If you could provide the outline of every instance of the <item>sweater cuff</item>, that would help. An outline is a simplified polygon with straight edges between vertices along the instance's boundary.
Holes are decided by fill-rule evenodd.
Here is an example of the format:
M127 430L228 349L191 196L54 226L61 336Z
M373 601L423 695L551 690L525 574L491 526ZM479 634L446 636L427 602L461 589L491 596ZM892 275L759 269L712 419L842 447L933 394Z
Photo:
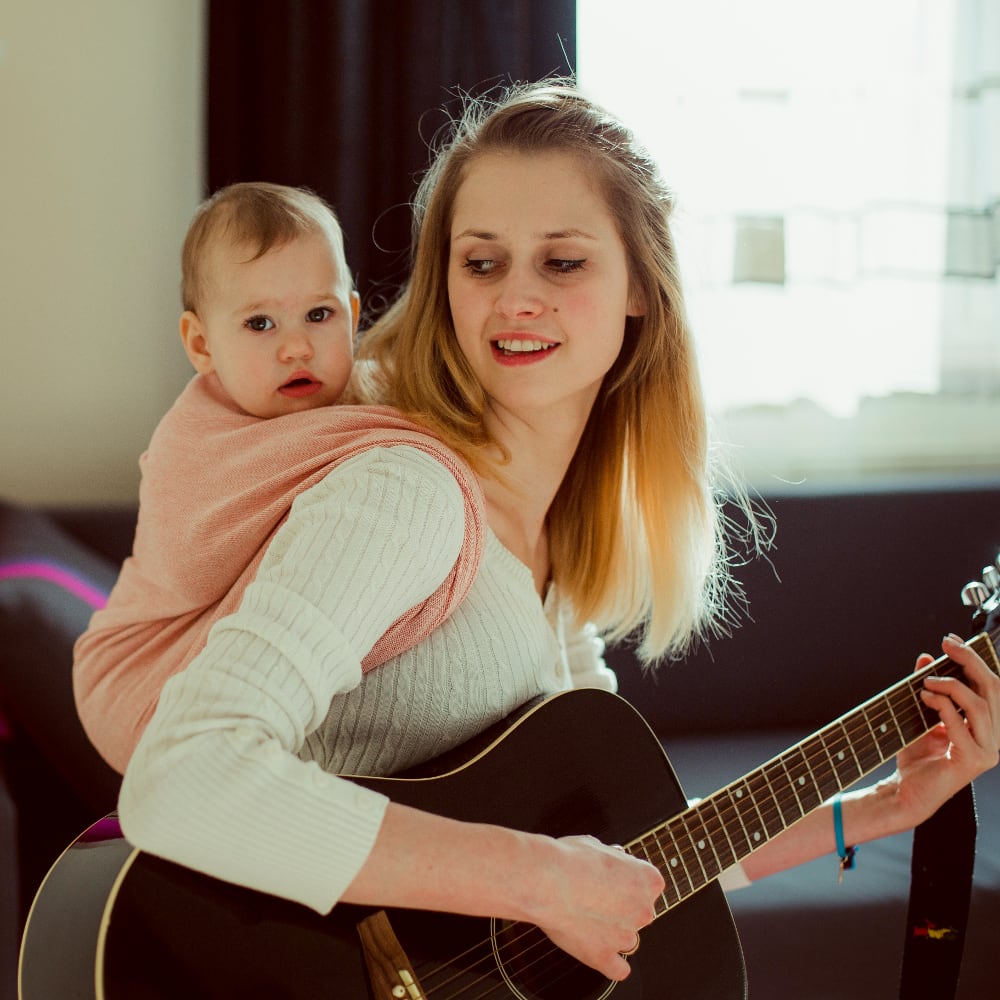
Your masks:
M741 863L739 862L722 872L717 881L724 891L728 892L744 888L750 885L751 881L747 876Z

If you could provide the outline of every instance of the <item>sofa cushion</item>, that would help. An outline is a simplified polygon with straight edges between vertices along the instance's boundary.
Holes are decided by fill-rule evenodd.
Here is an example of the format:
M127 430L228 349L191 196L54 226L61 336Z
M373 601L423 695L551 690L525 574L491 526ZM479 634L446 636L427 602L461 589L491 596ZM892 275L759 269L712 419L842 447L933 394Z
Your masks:
M690 656L642 673L626 643L608 651L609 663L619 675L621 693L641 710L658 735L668 736L798 727L813 731L893 684L912 669L918 652L940 653L940 638L950 630L967 637L976 630L959 597L962 587L996 557L1000 543L1000 482L974 487L777 496L768 498L777 524L774 550L733 570L745 590L749 605L742 622L731 634L694 650Z
M117 578L118 567L77 542L45 514L0 503L0 633L5 638L0 653L0 703L15 732L26 738L67 782L75 794L98 810L113 809L119 778L91 746L79 722L72 696L71 675L73 645Z

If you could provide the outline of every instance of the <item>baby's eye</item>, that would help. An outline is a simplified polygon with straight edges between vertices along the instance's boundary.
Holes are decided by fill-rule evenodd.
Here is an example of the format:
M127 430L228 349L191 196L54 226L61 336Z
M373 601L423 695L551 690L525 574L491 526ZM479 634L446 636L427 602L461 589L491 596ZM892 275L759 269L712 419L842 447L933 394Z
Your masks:
M266 332L275 327L275 325L271 319L264 315L256 315L249 318L244 322L244 326L255 332Z
M561 274L574 272L582 269L586 263L586 259L567 259L551 258L546 263L548 268Z
M499 262L491 259L467 259L462 266L469 271L475 276L480 276L484 277L493 274L500 266Z
M307 322L312 323L322 323L333 315L333 310L328 307L317 307L310 310L306 315Z

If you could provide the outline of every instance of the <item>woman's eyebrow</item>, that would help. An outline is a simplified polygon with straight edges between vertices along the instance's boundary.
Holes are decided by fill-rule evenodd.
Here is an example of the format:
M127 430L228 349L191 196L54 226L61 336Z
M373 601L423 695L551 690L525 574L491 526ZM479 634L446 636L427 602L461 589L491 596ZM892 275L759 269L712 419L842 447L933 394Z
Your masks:
M551 240L555 239L578 238L589 240L597 240L596 236L586 231L575 228L548 232L541 234L542 238Z
M537 234L537 238L549 240L571 238L580 238L590 240L597 240L596 236L586 231L574 228L541 232ZM493 232L473 229L467 229L452 236L453 240L468 238L479 239L485 241L495 241L499 239L499 235Z
M471 229L467 229L459 233L453 235L451 239L456 240L466 238L473 238L485 241L494 241L498 239L498 234L486 231Z

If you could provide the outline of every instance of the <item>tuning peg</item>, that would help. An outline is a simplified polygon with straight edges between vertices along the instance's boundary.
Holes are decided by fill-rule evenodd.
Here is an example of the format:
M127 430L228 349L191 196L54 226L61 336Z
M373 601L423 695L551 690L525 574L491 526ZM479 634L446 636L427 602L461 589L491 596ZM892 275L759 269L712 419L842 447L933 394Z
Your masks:
M983 568L983 582L995 593L1000 587L1000 569L995 565L989 565Z
M989 598L991 596L991 592L983 582L977 581L972 581L963 587L961 593L961 598L963 605L980 609Z

